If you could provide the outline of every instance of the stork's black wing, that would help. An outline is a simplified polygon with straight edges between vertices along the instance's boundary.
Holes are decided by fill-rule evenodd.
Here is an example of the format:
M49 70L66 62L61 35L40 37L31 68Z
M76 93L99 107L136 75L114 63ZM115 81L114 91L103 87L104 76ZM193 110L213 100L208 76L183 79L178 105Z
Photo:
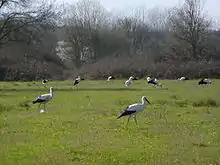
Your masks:
M80 82L77 80L74 81L74 86Z
M135 110L131 111L132 110L129 111L127 110L129 106L122 112L121 113L117 118L118 119L124 116L126 116L130 115L134 113L136 113L136 111Z
M153 80L155 79L153 79L147 82L150 84L158 85L157 84L159 83Z
M46 100L41 99L37 99L31 103L34 103L32 104L38 103L42 103L46 101Z

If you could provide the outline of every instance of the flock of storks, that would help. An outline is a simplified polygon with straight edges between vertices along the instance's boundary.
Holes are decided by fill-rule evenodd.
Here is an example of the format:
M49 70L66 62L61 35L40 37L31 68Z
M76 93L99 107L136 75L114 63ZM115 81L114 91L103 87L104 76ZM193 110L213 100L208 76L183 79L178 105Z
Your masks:
M138 112L142 112L145 108L146 106L146 102L150 104L150 103L146 96L142 96L141 101L143 102L139 103L132 104L126 107L125 110L116 118L118 119L124 116L129 116L128 119L126 126L127 125L131 117L133 117L135 121L136 125L137 123L136 115ZM50 93L48 94L44 94L37 97L36 100L33 101L33 104L39 103L38 108L39 109L41 114L42 113L43 113L46 107L45 108L46 103L50 101L52 99L54 90L53 87L50 87ZM158 82L156 78L147 77L147 82L148 84L152 84L154 86L158 86L162 87L162 84ZM199 85L211 84L213 82L205 77L198 82L198 86ZM125 86L127 87L131 85L132 85L132 80L136 80L139 79L132 76L126 81L125 82ZM85 80L82 78L81 79L79 75L73 82L73 84L78 90L78 85L81 80ZM178 78L179 81L183 81L190 80L186 77L182 77ZM108 82L116 78L112 76L109 76L107 80ZM48 80L44 79L43 81L42 79L42 84L45 84L49 82ZM44 105L44 109L42 109L40 110L40 108L42 104Z

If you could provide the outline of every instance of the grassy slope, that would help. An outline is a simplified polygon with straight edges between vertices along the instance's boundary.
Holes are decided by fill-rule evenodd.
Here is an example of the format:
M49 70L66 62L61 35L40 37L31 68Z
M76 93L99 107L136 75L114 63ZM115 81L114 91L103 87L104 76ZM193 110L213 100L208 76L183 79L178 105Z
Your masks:
M109 164L137 164L162 165L185 164L189 165L196 164L200 165L213 164L211 165L220 164L220 129L219 88L218 86L219 80L215 80L213 86L204 88L196 86L196 81L181 82L173 81L161 81L165 84L163 88L155 88L146 84L144 80L134 81L134 85L128 88L124 88L124 80L118 80L108 84L103 81L83 81L81 82L79 91L73 91L71 85L71 81L57 82L50 82L50 86L54 87L56 91L53 99L48 105L48 112L41 114L36 110L37 106L30 103L36 96L42 93L47 93L48 89L32 83L0 83L0 106L0 161L2 165L17 164L27 165L34 164L48 165L61 164L69 165L76 164ZM147 107L144 112L138 115L138 126L131 120L129 126L125 127L128 118L123 118L116 120L117 115L129 104L139 102L142 95L147 95L152 105ZM17 88L17 92L12 90Z

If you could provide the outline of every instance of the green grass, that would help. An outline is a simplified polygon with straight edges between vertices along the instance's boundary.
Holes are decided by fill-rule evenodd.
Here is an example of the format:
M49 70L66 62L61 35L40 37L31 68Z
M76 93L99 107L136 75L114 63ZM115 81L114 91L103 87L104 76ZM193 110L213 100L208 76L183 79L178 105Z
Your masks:
M77 165L84 164L95 165L99 164L106 165L116 164L123 165L195 165L220 165L220 101L219 97L220 85L219 87L220 80L215 80L211 87L197 87L197 81L178 82L177 80L163 80L164 86L155 88L148 84L143 80L134 81L133 87L124 88L124 80L118 80L108 83L104 81L81 81L79 91L74 91L70 81L56 82L50 82L45 89L40 83L0 82L0 165L30 165L34 164L39 165ZM147 107L144 112L137 115L138 125L132 120L126 128L125 125L127 121L127 117L116 119L119 113L129 104L140 102L142 94L147 96L152 105ZM37 110L37 105L32 105L32 100L40 94L47 93L50 86L55 88L54 98L48 103L46 112L40 114Z

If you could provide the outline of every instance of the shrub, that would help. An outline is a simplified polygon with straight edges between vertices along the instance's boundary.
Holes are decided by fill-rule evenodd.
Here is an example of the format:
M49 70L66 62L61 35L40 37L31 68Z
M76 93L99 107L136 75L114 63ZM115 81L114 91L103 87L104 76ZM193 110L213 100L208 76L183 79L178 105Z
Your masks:
M218 107L218 104L215 100L211 99L202 99L204 100L200 100L193 102L192 106L193 105L195 107Z

